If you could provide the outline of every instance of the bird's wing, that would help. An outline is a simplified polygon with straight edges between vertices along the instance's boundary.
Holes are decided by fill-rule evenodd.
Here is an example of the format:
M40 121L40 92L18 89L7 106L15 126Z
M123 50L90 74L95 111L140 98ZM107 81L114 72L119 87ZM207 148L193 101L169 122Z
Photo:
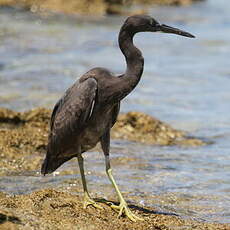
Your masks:
M115 106L113 110L112 121L111 127L113 127L117 120L118 115L120 110L120 102L118 102Z
M72 140L76 142L76 137L81 131L87 121L90 117L92 113L95 101L97 89L97 81L93 78L88 78L82 82L78 81L70 88L66 92L62 98L58 101L54 108L51 117L50 129L51 128L49 139L48 148L47 154L52 154L57 155L66 151L71 144Z
M56 114L59 107L60 108L61 107L62 99L62 98L59 100L58 101L55 105L52 112L50 122L50 130L52 130L55 117Z

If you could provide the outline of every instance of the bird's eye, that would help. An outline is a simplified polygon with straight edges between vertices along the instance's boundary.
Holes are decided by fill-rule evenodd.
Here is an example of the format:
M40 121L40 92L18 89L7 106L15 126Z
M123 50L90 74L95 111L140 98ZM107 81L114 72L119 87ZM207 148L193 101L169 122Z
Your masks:
M155 26L160 23L157 22L153 19L150 20L150 24L151 26Z

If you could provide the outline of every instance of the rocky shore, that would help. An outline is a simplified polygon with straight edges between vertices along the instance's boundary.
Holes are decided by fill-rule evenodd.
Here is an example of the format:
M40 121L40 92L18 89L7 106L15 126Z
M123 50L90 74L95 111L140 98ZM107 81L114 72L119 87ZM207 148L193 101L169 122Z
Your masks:
M174 213L169 213L159 212L153 208L130 205L131 209L145 220L140 222L131 222L128 218L124 217L117 218L117 213L107 205L101 204L104 210L99 210L92 207L85 209L82 208L82 197L77 194L81 192L81 186L79 180L79 186L73 190L53 189L42 189L31 193L20 195L11 195L0 192L0 230L35 229L43 230L67 229L127 229L150 229L155 230L178 229L185 229L226 230L230 229L229 224L208 223L181 217ZM2 108L0 108L0 176L15 175L31 170L38 171L46 149L48 130L49 132L49 122L51 111L43 108L39 108L25 112L17 112ZM125 139L155 145L179 145L194 146L208 144L201 140L188 137L184 132L174 129L168 125L148 115L137 112L128 112L130 113L120 115L116 124L113 129L112 134L113 138ZM114 202L114 197L107 197Z
M59 0L4 0L0 0L0 6L4 6L17 7L29 10L33 12L54 12L70 14L89 14L93 15L114 14L126 14L131 11L126 9L129 8L136 4L142 5L188 5L194 2L202 1L204 0L129 0L125 1L121 0L116 1L112 0L65 0L67 1Z

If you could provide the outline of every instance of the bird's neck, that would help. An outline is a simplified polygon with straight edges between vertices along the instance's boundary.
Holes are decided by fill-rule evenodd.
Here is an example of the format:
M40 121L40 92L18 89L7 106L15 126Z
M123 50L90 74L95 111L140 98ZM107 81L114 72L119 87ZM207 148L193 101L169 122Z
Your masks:
M119 45L121 50L125 57L127 65L126 71L123 77L129 80L132 85L133 89L138 83L140 79L143 72L144 62L141 51L136 47L134 46L133 41L134 33L130 33L122 28L119 34Z

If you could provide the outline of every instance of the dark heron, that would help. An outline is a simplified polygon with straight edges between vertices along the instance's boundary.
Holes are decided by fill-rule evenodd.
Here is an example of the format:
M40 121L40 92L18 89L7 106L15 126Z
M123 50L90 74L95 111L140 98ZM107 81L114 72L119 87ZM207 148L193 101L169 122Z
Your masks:
M46 157L42 165L41 174L51 173L64 163L74 157L77 157L79 165L84 192L84 208L91 205L97 208L101 208L90 196L88 192L84 172L83 159L82 154L95 146L100 141L105 157L106 172L119 198L119 205L110 204L111 207L119 211L119 216L124 214L133 221L142 219L132 213L122 195L113 177L109 159L110 143L110 131L116 121L120 107L120 101L128 95L136 86L140 80L143 71L144 61L141 51L133 45L133 38L136 33L141 32L158 32L171 33L187 37L194 38L192 34L160 23L151 17L144 15L135 15L127 18L120 30L119 37L119 45L121 50L125 57L127 65L126 72L119 76L113 76L109 70L102 68L93 68L82 76L66 91L64 95L56 104L51 115L50 132L47 149Z

